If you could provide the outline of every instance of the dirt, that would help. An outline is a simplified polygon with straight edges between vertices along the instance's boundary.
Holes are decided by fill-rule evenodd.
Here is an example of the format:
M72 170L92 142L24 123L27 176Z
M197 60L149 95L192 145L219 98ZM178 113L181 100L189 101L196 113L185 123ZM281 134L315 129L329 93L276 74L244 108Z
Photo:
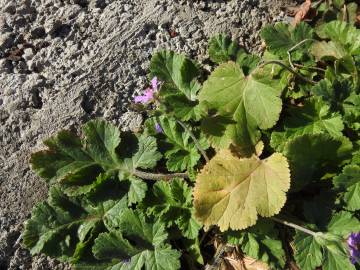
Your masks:
M62 129L70 129L76 131L81 124L92 118L101 117L108 119L123 129L137 129L142 122L142 116L130 110L130 104L134 95L141 93L148 83L146 76L150 58L153 52L162 48L166 48L187 54L203 63L208 63L207 48L207 39L215 34L222 32L231 34L240 44L250 51L259 52L261 43L258 32L264 24L288 19L282 9L293 1L260 0L202 1L155 0L0 0L0 269L65 269L69 267L43 256L31 257L28 251L21 247L21 237L22 223L27 219L34 204L46 198L47 186L30 170L28 161L31 153L43 147L42 140Z

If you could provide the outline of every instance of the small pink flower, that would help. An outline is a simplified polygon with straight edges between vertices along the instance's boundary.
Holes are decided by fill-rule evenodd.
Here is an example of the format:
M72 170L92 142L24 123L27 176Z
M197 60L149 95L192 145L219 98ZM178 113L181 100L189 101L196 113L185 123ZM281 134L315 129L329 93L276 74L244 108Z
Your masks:
M150 102L154 97L154 95L158 90L159 83L158 82L157 77L154 77L151 81L151 88L147 88L144 93L143 95L135 96L134 98L134 102L136 103L140 103L144 104Z
M134 101L136 103L147 103L153 99L154 92L153 89L149 88L147 88L144 93L143 95L135 96Z

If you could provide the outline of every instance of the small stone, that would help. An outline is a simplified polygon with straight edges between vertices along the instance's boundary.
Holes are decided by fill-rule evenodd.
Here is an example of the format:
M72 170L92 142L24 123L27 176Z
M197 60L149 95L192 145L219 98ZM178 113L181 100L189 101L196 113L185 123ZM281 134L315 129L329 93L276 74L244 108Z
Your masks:
M128 12L131 8L131 5L127 4L123 4L125 5L123 7L124 11Z
M34 54L32 48L27 48L25 49L24 49L23 53L23 57L25 60L29 60L33 58Z
M14 73L17 73L22 74L27 72L28 71L28 67L26 63L27 62L22 61L18 61L17 63L16 61L16 66L14 68Z
M11 61L5 58L1 58L3 59L0 59L0 74L3 73L10 73L12 66Z
M106 7L106 3L105 0L90 0L89 7L92 8L100 8L102 9Z
M135 132L139 131L143 122L143 118L142 115L136 112L135 112L130 111L123 114L120 119L121 126L121 130L124 131L130 131Z
M0 110L0 123L4 123L9 117L9 113L8 112L4 110Z
M46 21L44 25L44 29L46 33L51 35L62 25L61 21L55 19L51 19L51 20Z
M7 24L5 16L1 16L0 14L0 32L11 32L11 26L10 28L8 24Z
M27 22L26 18L22 15L16 15L14 19L14 23L15 27L20 28L22 28L26 26L27 24Z
M181 27L179 31L180 32L180 36L186 38L190 37L189 36L189 32L187 28L183 27Z
M30 59L27 63L29 67L30 70L36 72L41 72L43 69L43 63L41 61L37 60L34 59L36 58L31 58L33 59Z
M46 36L46 32L44 27L43 26L39 26L34 28L30 31L30 37L33 39L44 38Z
M86 7L88 5L88 1L86 0L72 0L71 3L76 4L82 7Z
M8 5L4 8L4 12L8 13L12 15L14 15L16 12L16 3L14 1L10 1L10 3L8 3Z
M13 34L11 33L4 33L0 35L0 48L5 49L12 47L13 44L15 39Z

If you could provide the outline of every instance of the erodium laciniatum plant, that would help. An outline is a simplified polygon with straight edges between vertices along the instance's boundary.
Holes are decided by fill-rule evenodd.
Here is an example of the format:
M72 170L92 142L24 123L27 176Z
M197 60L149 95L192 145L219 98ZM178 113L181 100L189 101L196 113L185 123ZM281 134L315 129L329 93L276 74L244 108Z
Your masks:
M23 242L33 255L42 253L71 264L74 269L139 270L214 269L262 269L341 270L360 269L360 150L360 31L350 19L339 16L318 16L315 21L294 26L283 23L264 27L260 35L267 45L262 57L248 53L225 35L214 36L209 42L209 57L213 64L211 72L204 70L201 65L183 55L170 51L161 51L154 54L151 60L148 89L140 96L135 97L134 106L148 116L140 133L120 132L118 128L103 120L93 120L83 125L81 137L64 130L45 141L46 150L34 153L31 158L31 167L49 186L49 199L34 207L31 218L25 223ZM329 12L325 6L318 14Z

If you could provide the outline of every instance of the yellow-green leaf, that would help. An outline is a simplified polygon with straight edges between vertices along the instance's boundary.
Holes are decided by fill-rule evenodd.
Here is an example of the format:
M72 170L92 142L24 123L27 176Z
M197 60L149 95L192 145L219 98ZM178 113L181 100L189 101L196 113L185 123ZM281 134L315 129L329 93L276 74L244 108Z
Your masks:
M279 213L286 200L286 193L289 189L290 185L290 172L287 160L284 156L279 153L275 153L266 159L262 160L255 156L240 159L236 157L228 150L222 150L206 165L197 178L194 193L194 203L196 211L196 216L207 228L211 225L219 225L221 232L230 228L235 230L244 229L256 223L258 216L269 217Z
M199 98L200 102L205 103L210 110L215 110L220 117L214 117L206 123L202 123L203 130L205 130L211 139L216 148L223 145L227 146L231 143L235 144L244 149L252 149L247 151L246 156L251 156L254 147L260 139L259 129L265 130L274 126L278 120L282 107L282 101L280 97L281 91L278 81L272 79L263 69L259 69L246 76L238 65L232 61L221 65L214 70L208 78L199 94ZM224 127L220 132L214 131L216 126Z

